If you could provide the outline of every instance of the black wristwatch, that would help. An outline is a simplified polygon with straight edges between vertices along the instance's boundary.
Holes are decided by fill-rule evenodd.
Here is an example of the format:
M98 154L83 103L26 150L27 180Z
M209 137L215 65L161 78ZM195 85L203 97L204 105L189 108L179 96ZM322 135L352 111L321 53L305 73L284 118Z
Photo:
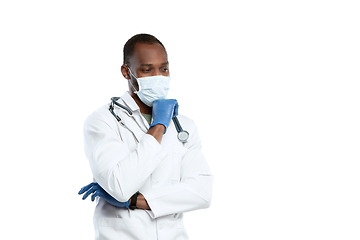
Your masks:
M131 210L135 210L136 209L137 199L137 198L140 193L138 192L136 192L131 198L131 205L130 203L129 207Z

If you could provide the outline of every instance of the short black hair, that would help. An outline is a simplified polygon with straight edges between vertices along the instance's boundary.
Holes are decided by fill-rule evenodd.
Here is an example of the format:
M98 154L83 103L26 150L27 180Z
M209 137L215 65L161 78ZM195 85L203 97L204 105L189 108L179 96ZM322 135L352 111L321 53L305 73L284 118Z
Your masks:
M134 51L134 46L135 48L136 43L143 43L152 44L157 43L159 44L166 50L163 44L155 37L153 35L147 34L141 33L143 34L139 34L135 35L128 40L125 44L123 50L123 64L129 64L130 58Z

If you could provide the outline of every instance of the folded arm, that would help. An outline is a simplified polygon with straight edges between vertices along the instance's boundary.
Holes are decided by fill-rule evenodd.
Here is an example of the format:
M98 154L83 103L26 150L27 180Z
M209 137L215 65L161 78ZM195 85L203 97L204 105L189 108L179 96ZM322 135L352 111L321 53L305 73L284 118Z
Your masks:
M144 191L139 191L142 193L151 209L150 215L154 218L171 214L186 212L209 207L211 202L212 194L212 187L213 177L210 171L210 169L202 153L200 138L197 131L192 131L191 136L188 142L190 146L181 161L181 180L171 185L162 187L155 189L151 189Z

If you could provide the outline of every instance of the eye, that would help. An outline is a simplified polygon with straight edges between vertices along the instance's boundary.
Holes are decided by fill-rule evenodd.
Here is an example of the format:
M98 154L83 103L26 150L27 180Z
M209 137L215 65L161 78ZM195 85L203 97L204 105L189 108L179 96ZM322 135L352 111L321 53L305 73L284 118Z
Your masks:
M164 72L168 72L169 68L168 70L168 67L165 67L161 68L161 71Z
M149 68L148 69L144 69L140 70L144 73L147 73L151 72L151 69Z

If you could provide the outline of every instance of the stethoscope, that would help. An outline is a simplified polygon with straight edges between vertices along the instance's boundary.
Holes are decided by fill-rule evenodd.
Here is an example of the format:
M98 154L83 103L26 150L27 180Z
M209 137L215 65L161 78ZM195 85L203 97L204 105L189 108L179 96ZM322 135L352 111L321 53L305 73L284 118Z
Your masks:
M142 129L135 119L133 115L131 110L125 106L117 102L120 98L121 97L112 97L111 99L111 103L109 107L109 110L111 113L116 119L120 124L122 126L129 130L132 134L137 142L139 143L139 141L136 137L134 133L126 126L122 120L114 111L114 107L115 105L125 110L128 114L138 125L141 129ZM177 137L179 141L183 143L187 142L188 138L189 138L189 134L187 131L183 130L181 126L177 117L178 116L173 116L172 119L174 123L176 129L178 133Z

